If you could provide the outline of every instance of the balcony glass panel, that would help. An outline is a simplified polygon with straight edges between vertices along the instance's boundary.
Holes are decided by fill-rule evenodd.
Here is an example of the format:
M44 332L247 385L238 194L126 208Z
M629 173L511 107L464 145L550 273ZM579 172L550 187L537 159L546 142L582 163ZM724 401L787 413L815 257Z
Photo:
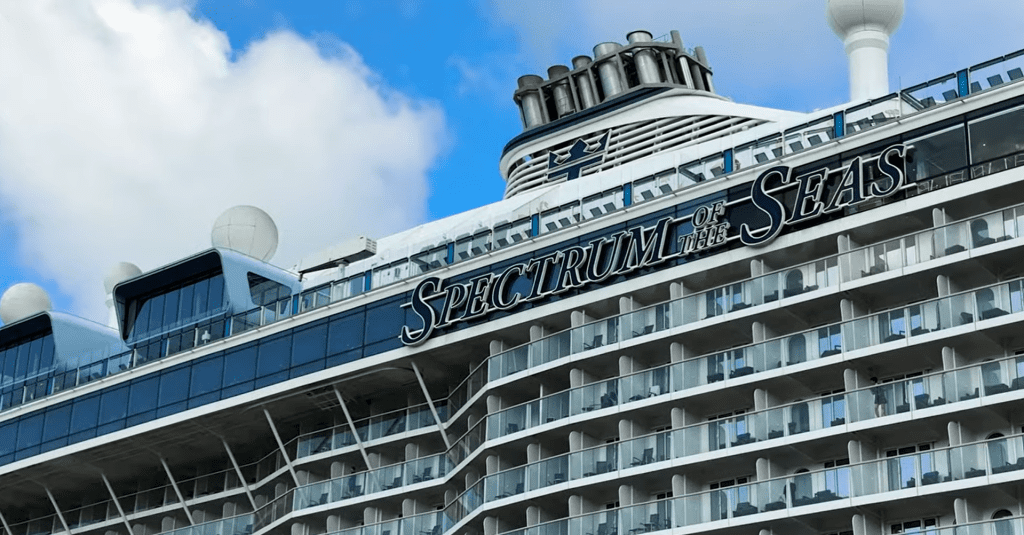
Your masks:
M665 367L659 367L636 374L624 377L620 381L622 402L636 401L663 394L669 392L669 370Z
M579 201L540 213L540 231L542 234L559 230L575 224L581 220L581 210Z
M901 100L896 94L890 97L878 100L846 111L845 117L847 133L853 133L863 131L888 122L901 116Z
M617 188L584 198L582 204L581 215L584 220L595 218L618 210L624 207L621 188Z
M618 404L618 379L612 379L605 381L598 382L583 387L572 390L570 396L570 408L572 414L580 414L604 408L612 407Z
M530 237L531 226L531 222L530 218L525 218L512 223L499 224L495 226L494 233L494 245L495 249L503 248L525 240Z
M595 321L572 330L571 347L573 353L580 352L601 347L618 342L619 321L619 317L615 317Z
M618 463L617 459L618 451L617 445L611 444L605 446L574 452L569 455L570 478L574 480L618 470Z
M511 350L502 353L488 360L489 376L491 381L499 379L527 369L528 365L529 346L520 346Z
M957 78L955 74L950 74L910 88L901 93L904 103L905 113L911 113L932 107L942 103L958 99L959 97Z
M619 468L624 469L664 461L673 457L671 433L660 433L622 442L619 447L621 452L618 457L620 462Z
M632 190L634 203L638 203L653 199L670 193L678 188L678 176L674 169L672 169L661 173L635 181Z
M569 331L562 332L533 342L528 346L529 366L536 366L571 354L571 347L572 333Z

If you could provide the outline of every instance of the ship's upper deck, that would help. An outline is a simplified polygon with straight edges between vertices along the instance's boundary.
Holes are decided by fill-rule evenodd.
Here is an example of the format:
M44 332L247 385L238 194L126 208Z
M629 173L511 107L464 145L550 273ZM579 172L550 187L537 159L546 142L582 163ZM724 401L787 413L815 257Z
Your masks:
M724 520L748 527L780 511L849 523L852 507L875 506L892 497L885 488L857 488L844 494L817 482L810 502L778 490L796 482L790 474L824 458L833 465L812 468L816 481L851 481L842 459L858 470L884 470L885 460L846 459L851 429L866 434L915 463L927 458L900 451L902 435L915 434L942 455L957 456L989 444L1020 445L1020 436L987 438L969 429L972 418L1006 431L998 415L1024 383L1024 367L1006 351L1020 346L1022 268L1016 260L1024 239L1024 87L1020 52L878 99L770 122L683 147L644 152L634 160L378 240L376 255L305 277L211 250L120 283L124 314L151 299L144 336L127 336L129 321L119 326L130 350L44 370L0 389L0 489L16 535L103 530L123 519L156 534L179 528L185 533L271 531L296 518L322 527L366 525L404 535L476 530L489 514L517 520L499 531L526 526L524 496L557 504L586 491L613 504L624 485L648 501L597 511L560 506L539 524L561 533L570 524L640 515L651 532L683 505L695 515L672 521L693 531L714 529ZM942 478L957 482L1016 466L983 459L974 469L915 471L920 501L945 498ZM718 512L707 505L725 477L741 477L757 472L757 480L734 487L760 496ZM99 471L111 497L43 517L37 511L97 485ZM37 333L25 337L31 318L0 328L0 337L31 361ZM962 444L933 431L954 417L965 422ZM889 404L879 412L870 373L886 376ZM242 461L202 468L226 451L246 454ZM406 346L398 335L422 333L429 320L434 331ZM206 296L203 307L183 308L185 294ZM762 469L767 450L785 477ZM488 286L505 290L474 301L471 294ZM992 481L1010 489L1021 472ZM604 259L582 271L580 258ZM423 298L435 315L409 304ZM129 513L109 513L131 502Z
M414 284L438 275L453 284L467 281L482 272L501 273L504 268L529 261L544 252L653 223L671 208L681 222L690 219L697 208L723 199L736 216L725 250L740 246L736 233L750 210L750 181L779 164L795 168L840 167L858 155L869 158L886 145L899 144L914 147L916 165L907 168L907 187L939 172L967 164L968 157L948 150L949 139L935 134L1017 104L1024 50L879 99L813 114L811 119L778 132L767 126L754 127L712 143L656 153L627 169L621 166L556 186L538 190L381 239L376 256L317 274L295 284L302 291L289 290L251 309L206 317L194 324L181 324L179 313L162 331L158 322L149 322L149 338L118 354L91 354L5 385L0 398L2 430L14 434L21 421L34 421L35 415L122 383L185 364L224 347L232 347L261 336L305 323L303 314L325 307L351 317L359 342L345 342L346 352L339 364L402 349L398 336L405 325L415 330L417 318L408 307ZM993 154L1015 154L1021 142L1017 135L1006 135L1001 142L976 147L970 161L990 159ZM0 456L8 462L31 457L41 450L30 441ZM425 347L444 345L453 333L482 323L458 321ZM165 268L122 283L124 287L141 285L148 277L159 276L163 287L173 286ZM287 372L250 384L250 390L288 379ZM248 281L250 293L254 291L253 281L242 268L235 276ZM17 323L0 329L0 337L17 331ZM787 199L795 183L778 190ZM275 270L266 277L283 278L287 272ZM182 284L197 284L192 273ZM820 219L826 221L841 217L841 213ZM915 186L916 195L928 191Z

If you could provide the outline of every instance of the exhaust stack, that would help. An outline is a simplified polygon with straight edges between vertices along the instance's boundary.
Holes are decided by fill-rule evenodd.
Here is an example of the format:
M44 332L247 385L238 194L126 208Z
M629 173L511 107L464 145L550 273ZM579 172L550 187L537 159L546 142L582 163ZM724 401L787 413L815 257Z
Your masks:
M628 33L626 46L615 42L600 43L593 48L594 58L582 55L572 58L572 69L564 65L554 65L547 69L548 80L533 74L520 77L513 97L520 109L524 130L529 130L596 107L639 89L656 87L687 89L696 92L715 93L711 82L712 72L703 48L688 49L684 47L678 32L674 31L668 36L655 39L650 32L638 30Z

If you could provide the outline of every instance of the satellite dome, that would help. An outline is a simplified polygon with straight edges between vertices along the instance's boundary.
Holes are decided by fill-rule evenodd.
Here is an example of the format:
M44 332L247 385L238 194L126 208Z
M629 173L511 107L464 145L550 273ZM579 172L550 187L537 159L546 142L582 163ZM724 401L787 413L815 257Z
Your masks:
M38 285L31 283L18 283L7 289L0 298L0 320L5 324L10 324L44 311L49 311L53 307L46 291Z
M111 293L116 285L126 280L136 277L142 273L139 267L132 263L126 262L118 262L109 269L103 280L104 286L106 293Z
M879 31L889 35L895 32L901 22L904 12L904 0L828 0L827 17L828 22L833 31L843 39L849 31L866 29Z
M278 243L278 230L273 220L265 211L253 206L242 205L233 207L227 210L216 219L212 231L211 240L214 247L230 249L265 262L270 260L276 251Z

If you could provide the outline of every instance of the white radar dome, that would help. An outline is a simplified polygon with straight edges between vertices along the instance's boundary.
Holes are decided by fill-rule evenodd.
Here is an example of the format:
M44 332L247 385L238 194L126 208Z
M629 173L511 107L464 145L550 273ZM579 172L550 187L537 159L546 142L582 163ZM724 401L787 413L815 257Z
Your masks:
M142 273L140 268L133 263L125 262L118 262L109 269L103 280L103 282L106 293L111 293L117 284L135 277Z
M7 289L0 298L0 320L5 324L10 324L44 311L51 310L52 306L51 301L46 291L38 285L31 283L18 283Z
M830 26L837 35L844 37L851 31L866 29L879 31L889 35L895 32L901 22L904 12L904 0L828 0L827 19Z
M270 260L276 251L278 243L278 230L272 218L265 212L257 207L242 205L228 209L216 219L212 231L211 240L214 247L230 249L261 260L265 262Z

